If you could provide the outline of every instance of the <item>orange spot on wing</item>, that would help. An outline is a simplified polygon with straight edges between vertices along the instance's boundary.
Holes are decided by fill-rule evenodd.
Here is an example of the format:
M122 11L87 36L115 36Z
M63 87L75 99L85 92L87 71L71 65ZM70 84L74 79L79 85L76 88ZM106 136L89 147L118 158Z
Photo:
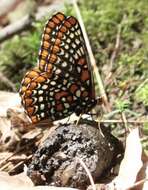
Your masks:
M69 17L68 21L73 25L75 25L77 21L74 17Z
M55 16L60 20L63 21L65 18L63 14L59 13Z
M70 22L66 21L65 20L64 25L68 28L72 27L71 26Z
M51 28L47 27L46 26L45 31L48 35L49 34L51 33Z
M60 20L55 17L52 18L54 19L52 19L54 23L59 24L60 22Z
M61 42L61 40L57 38L55 41L55 45L57 45L58 46Z
M27 90L25 93L25 97L31 96L32 92L31 90Z
M26 109L29 116L32 116L34 112L34 107L29 107Z
M29 88L30 89L32 90L36 88L37 84L36 82L31 82Z
M50 37L48 34L44 34L43 39L47 41L51 38Z
M55 44L52 50L55 55L58 51L59 53L60 48L57 46Z
M73 100L72 96L68 96L67 98L68 102L72 102Z
M21 91L23 94L27 89L27 87L26 86L22 86Z
M48 41L44 41L43 44L44 48L48 49L50 46L49 42Z
M45 60L41 59L39 63L40 66L44 66L46 64Z
M35 81L39 83L41 83L45 81L46 79L42 76L40 76L36 78Z
M37 123L38 121L38 120L37 116L32 116L31 119L32 123Z
M56 110L58 111L62 111L64 109L62 104L58 104L57 106L56 104Z
M56 59L57 61L57 56L55 54L51 54L49 61L51 63L55 63Z
M74 84L72 86L71 84L70 91L70 92L74 94L74 93L78 88L78 86Z
M49 79L52 75L51 70L53 66L51 65L53 64L49 64L48 63L47 68L48 75L47 75Z
M51 21L48 22L48 27L55 28L55 23Z
M89 79L90 78L89 73L87 70L82 70L81 79L83 81L85 81Z
M57 37L57 38L61 39L63 35L63 33L62 32L58 32Z
M31 81L31 79L27 77L25 77L23 83L24 84L26 85L30 83Z
M31 98L27 98L26 100L25 98L25 106L28 106L32 104L33 100Z
M66 33L67 29L65 26L62 26L60 29L61 32Z
M65 96L67 96L68 93L64 91L62 91L55 94L55 99L58 100Z
M41 53L41 57L42 55L44 59L45 58L48 56L48 51L47 50L43 50Z
M86 64L86 62L84 58L80 58L78 62L78 64L82 65Z
M31 78L31 79L36 77L40 75L35 71L33 70L29 72L27 76L27 77Z

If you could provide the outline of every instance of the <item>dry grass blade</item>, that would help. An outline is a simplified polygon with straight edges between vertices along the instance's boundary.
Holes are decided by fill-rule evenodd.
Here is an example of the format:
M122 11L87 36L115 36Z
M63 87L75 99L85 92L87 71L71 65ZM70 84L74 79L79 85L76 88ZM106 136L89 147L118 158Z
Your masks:
M34 17L27 15L25 16L21 19L16 22L11 24L12 25L9 25L6 27L2 29L1 28L0 35L0 42L2 42L7 39L14 35L15 34L19 33L20 32L30 26L31 26L32 20L33 20L32 18Z
M102 120L104 119L100 120L97 120L97 122L102 123L112 123L110 124L114 123L117 124L118 123L125 124L125 122L123 120L109 119L111 120L107 119ZM148 123L148 120L143 120L145 119L141 120L143 119L139 119L137 120L127 120L126 119L126 124L130 123L128 124L143 124Z
M93 190L96 190L96 187L94 181L90 172L86 165L82 160L83 159L77 158L78 162L82 165L86 172L90 180L91 185Z
M141 184L143 184L148 181L148 179L144 179L142 180L141 180L137 182L132 186L129 188L133 188L136 187Z
M116 189L124 189L122 190L128 189L133 186L135 185L135 180L136 182L137 175L141 168L143 163L142 162L141 158L142 154L142 147L140 141L139 132L138 128L136 128L131 131L126 140L126 147L124 157L121 163L118 176L109 184L108 185L110 189L114 189L116 186Z
M15 85L5 76L4 75L1 71L0 74L0 78L1 82L5 83L5 84L13 90L13 92L16 92L17 91Z

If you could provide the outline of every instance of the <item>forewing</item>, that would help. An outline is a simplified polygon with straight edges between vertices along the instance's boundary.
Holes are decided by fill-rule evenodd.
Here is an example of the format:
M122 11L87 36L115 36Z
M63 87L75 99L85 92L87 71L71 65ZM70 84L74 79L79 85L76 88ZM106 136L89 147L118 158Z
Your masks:
M91 68L91 64L90 66L88 55L83 36L80 26L76 18L75 18L71 16L62 20L56 31L56 34L50 38L49 44L51 44L50 48L48 51L48 56L46 57L46 61L44 61L45 65L39 64L40 68L42 67L44 71L48 71L47 72L51 70L52 67L53 71L54 71L59 68L59 72L64 78L66 74L67 75L69 81L79 81L83 87L87 89L89 93L89 94L93 99L95 95L93 83L93 78ZM44 43L44 37L45 33L43 36L43 45Z

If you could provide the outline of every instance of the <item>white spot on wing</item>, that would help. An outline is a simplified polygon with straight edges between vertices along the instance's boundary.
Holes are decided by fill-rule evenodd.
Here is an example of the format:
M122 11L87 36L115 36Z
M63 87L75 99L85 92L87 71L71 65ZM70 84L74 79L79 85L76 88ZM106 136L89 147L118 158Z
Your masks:
M50 94L49 95L52 97L54 94L54 92L52 91L48 93Z
M66 43L65 48L66 49L67 49L68 51L69 47Z
M80 56L81 56L81 52L79 48L77 51L77 52L79 55Z
M76 46L75 43L72 43L72 46L75 50Z
M76 53L74 56L75 59L78 59L78 55Z
M82 46L80 49L80 50L82 54L83 55L84 55L84 51Z
M38 93L39 95L43 94L43 90L39 90Z
M76 44L79 44L81 42L77 39L75 40Z
M81 72L81 68L79 67L77 67L78 74L79 73Z
M68 103L64 103L64 107L67 108L71 107L70 106Z
M76 91L76 96L79 97L81 96L81 91L79 90Z
M61 73L61 70L60 69L56 69L55 72L57 75Z
M44 116L45 118L45 113L43 111L41 114L42 119Z
M43 85L42 88L44 90L46 90L48 87L48 85Z
M43 97L41 95L39 98L39 102L42 102L43 101Z
M74 53L74 49L70 49L70 53L74 54L72 53Z
M68 53L65 53L65 58L68 58L69 57Z
M72 42L71 41L68 37L67 42L68 43Z
M50 83L53 87L54 85L55 87L56 83L55 81L51 81Z
M40 107L41 110L44 110L45 106L44 104L41 104Z
M51 108L50 112L52 113L56 113L55 112L54 108Z
M71 31L74 31L75 29L74 27L71 28ZM73 34L73 35L72 35L73 37L71 37L71 35L69 36L72 38L74 37L74 34L72 33L71 34Z
M62 65L62 67L67 67L67 63L65 62L63 62Z

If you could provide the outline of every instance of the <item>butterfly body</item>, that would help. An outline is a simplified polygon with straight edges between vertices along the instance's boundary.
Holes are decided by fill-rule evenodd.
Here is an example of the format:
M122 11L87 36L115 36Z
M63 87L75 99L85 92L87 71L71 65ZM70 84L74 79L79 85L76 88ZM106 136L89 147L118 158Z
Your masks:
M49 118L52 121L64 118L74 113L78 115L81 113L85 113L91 109L96 103L94 90L90 67L84 40L78 21L72 16L68 17L61 13L56 13L47 23L43 33L41 47L39 53L39 57L38 64L37 68L32 69L31 71L27 72L22 82L20 93L22 100L22 104L24 107L27 114L30 118L33 123Z

